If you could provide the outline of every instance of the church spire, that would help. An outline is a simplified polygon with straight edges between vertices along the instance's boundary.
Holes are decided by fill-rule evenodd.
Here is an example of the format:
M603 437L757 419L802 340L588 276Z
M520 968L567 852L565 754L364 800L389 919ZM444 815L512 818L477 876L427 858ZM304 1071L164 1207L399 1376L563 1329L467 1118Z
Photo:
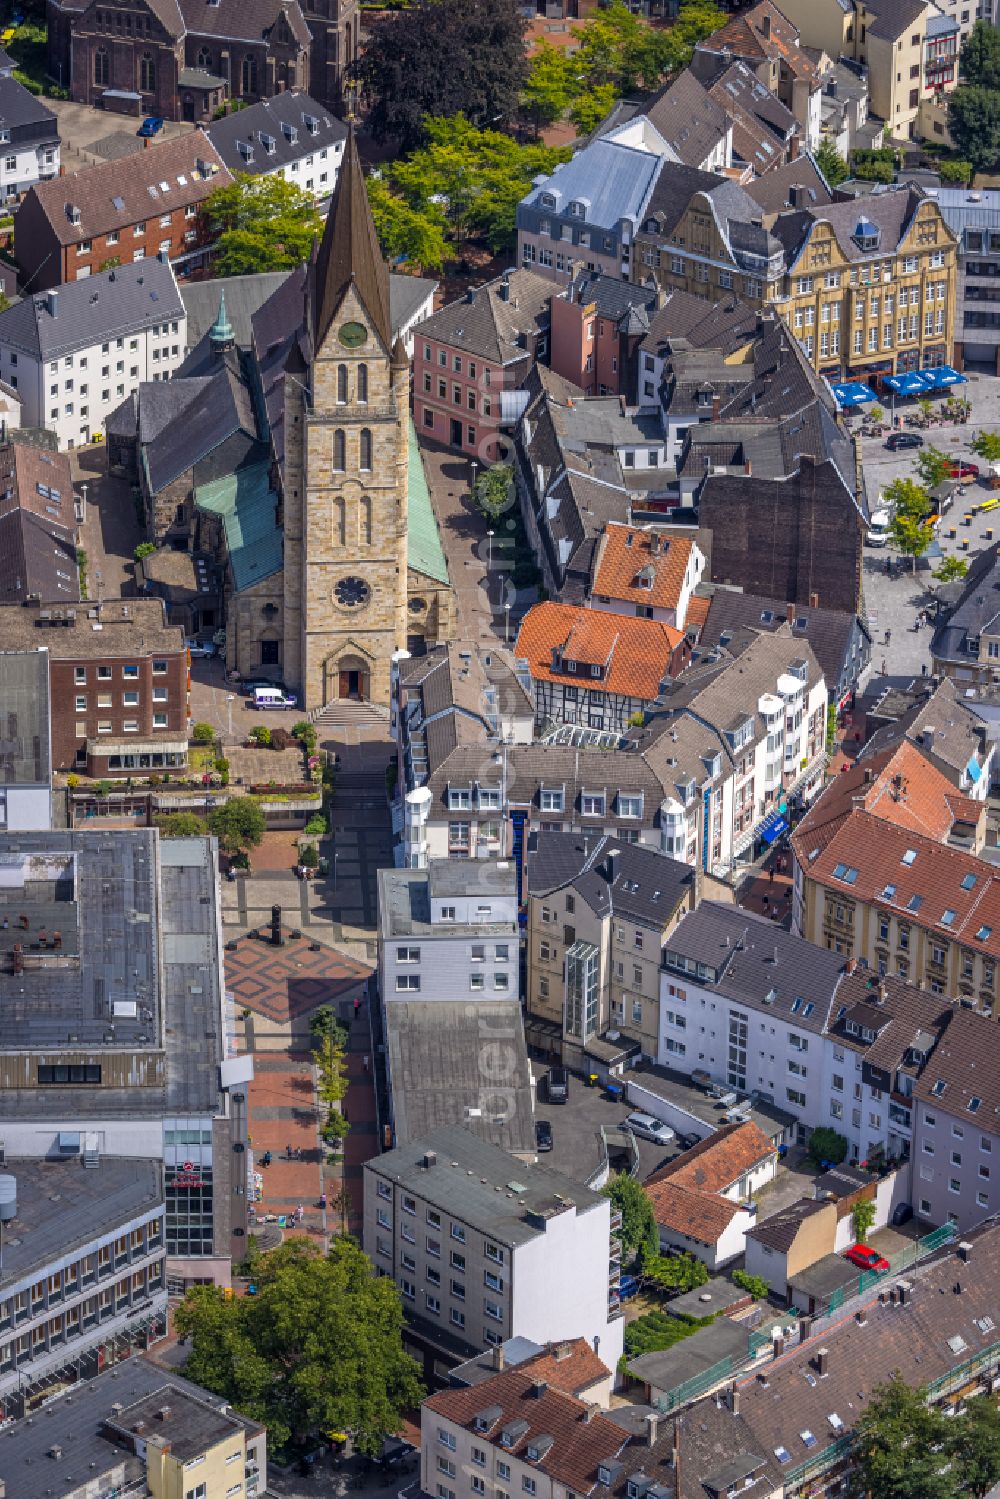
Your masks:
M218 313L215 321L209 331L209 338L211 346L214 352L221 353L232 347L235 341L235 334L227 313L224 287L221 292Z
M349 287L352 283L386 349L392 348L388 269L382 255L370 209L353 130L351 128L314 268L313 295L313 328L314 348L319 348L325 338Z

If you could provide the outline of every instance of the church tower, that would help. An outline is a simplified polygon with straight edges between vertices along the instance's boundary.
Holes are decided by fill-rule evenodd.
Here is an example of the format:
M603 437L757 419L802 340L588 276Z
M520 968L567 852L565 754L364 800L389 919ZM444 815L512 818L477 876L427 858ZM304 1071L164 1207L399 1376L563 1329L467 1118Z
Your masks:
M406 643L409 362L401 340L393 345L388 270L380 251L353 134L348 142L319 250L313 265L307 302L312 344L312 367L300 377L297 426L304 502L298 515L301 543L286 553L286 570L298 560L300 577L287 579L285 592L295 594L295 607L286 611L286 632L298 618L300 638L299 676L307 710L343 697L389 703L391 656Z

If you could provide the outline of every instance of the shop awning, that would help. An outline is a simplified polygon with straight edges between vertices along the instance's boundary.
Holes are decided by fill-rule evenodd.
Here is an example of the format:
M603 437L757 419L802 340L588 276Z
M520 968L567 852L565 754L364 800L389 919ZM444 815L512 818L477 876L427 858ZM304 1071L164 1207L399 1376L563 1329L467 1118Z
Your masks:
M788 820L779 813L772 813L765 820L758 831L758 836L769 845L776 841L789 827Z
M831 387L840 407L851 407L876 401L877 397L873 391L862 382L853 381L833 384Z
M923 382L926 389L938 389L962 383L967 383L967 377L948 365L944 365L936 368L927 368L917 372L917 378Z
M912 372L905 374L885 377L884 382L885 386L898 395L907 396L925 393L928 387L917 372Z

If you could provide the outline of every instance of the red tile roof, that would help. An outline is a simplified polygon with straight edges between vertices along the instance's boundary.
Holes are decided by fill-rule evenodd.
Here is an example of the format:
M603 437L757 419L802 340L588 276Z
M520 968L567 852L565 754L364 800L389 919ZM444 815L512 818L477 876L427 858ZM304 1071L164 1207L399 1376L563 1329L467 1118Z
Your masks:
M501 1432L515 1422L525 1422L528 1429L504 1450L527 1462L527 1448L542 1435L552 1439L552 1446L533 1464L553 1480L578 1493L590 1493L598 1484L597 1466L618 1453L628 1440L627 1433L603 1414L574 1397L543 1383L536 1387L534 1375L518 1366L468 1388L447 1389L427 1397L422 1409L471 1430L476 1416L482 1412L500 1410L488 1429L477 1434L486 1442L500 1444Z
M741 1204L720 1195L736 1182L743 1173L761 1164L776 1153L776 1147L753 1122L725 1126L660 1170L645 1184L658 1224L706 1244L714 1244L741 1209Z
M526 659L533 679L575 685L647 701L657 698L662 681L669 675L672 657L684 639L683 633L664 623L547 601L532 608L524 618L517 638L516 655ZM553 653L557 650L565 661L603 667L599 677L553 669Z
M777 58L786 64L795 78L817 82L817 66L800 46L798 30L771 0L760 0L752 9L732 18L702 43L703 49L715 52L728 52L737 57L752 59Z
M688 628L696 627L700 630L706 624L712 601L709 597L693 596L689 601L685 623Z
M585 1338L577 1338L549 1344L537 1354L518 1363L516 1367L523 1372L530 1372L531 1378L545 1380L555 1388L569 1394L576 1395L609 1377L610 1371Z
M648 1184L647 1189L653 1202L654 1214L658 1225L709 1246L716 1244L723 1233L741 1209L740 1204L713 1193L702 1192L671 1181Z
M672 538L655 532L609 522L598 544L593 572L592 593L658 608L677 609L694 543L690 538Z

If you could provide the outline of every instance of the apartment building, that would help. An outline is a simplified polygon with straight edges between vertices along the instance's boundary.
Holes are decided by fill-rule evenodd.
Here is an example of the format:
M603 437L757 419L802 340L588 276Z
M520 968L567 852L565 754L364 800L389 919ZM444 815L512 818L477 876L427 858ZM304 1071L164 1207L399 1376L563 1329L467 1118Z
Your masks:
M415 997L432 1002L468 1000L477 996L518 997L518 955L519 941L517 871L509 860L476 860L458 864L438 858L422 869L379 869L378 874L379 910L378 959L379 987L385 1005Z
M998 1111L995 1021L957 1008L952 1014L942 1037L913 1089L913 1208L918 1217L934 1224L951 1223L963 1234L996 1214L1000 1201L1000 1129L997 1124Z
M696 539L687 534L672 535L655 529L609 523L603 532L594 555L590 608L616 615L656 620L682 631L686 629L689 603L704 575L707 560Z
M289 88L269 99L261 100L204 126L205 132L229 171L254 177L278 176L312 196L318 204L329 200L336 183L348 133L345 125L305 92Z
M681 672L690 660L690 646L682 632L674 626L660 621L548 601L534 605L522 619L515 648L517 659L525 665L534 689L536 726L542 727L554 724L583 724L602 731L624 733L629 725L642 720L657 701L664 683Z
M201 210L208 195L234 180L212 143L201 131L190 131L147 146L146 150L84 169L69 178L57 178L33 186L15 212L15 235L23 287L32 294L132 262L165 254L180 278L204 270L210 255L209 233Z
M11 648L47 651L52 700L62 706L52 723L52 764L58 770L82 770L96 778L129 776L133 771L176 770L186 766L190 682L188 653L179 627L166 626L163 600L155 598L63 606L44 606L37 603L2 610L3 632Z
M464 298L447 304L422 322L414 344L413 367L414 422L420 435L464 451L482 467L496 461L504 395L517 389L535 361L548 359L552 281L529 268L507 272L483 286L470 289Z
M991 374L1000 373L1000 309L993 305L1000 301L1000 233L998 215L1000 211L1000 193L993 189L973 190L941 186L935 195L945 221L958 240L958 273L956 295L955 341L953 363L955 368L977 370Z
M58 176L60 169L60 139L56 114L7 71L0 76L0 197L6 204L14 201L26 192L37 182Z
M1000 571L1000 542L987 548L972 560L961 594L951 607L946 606L931 642L932 668L935 674L952 678L956 684L973 684L984 688L1000 680L1000 611L994 602Z
M24 605L34 598L71 606L80 602L80 580L77 550L78 503L73 486L69 456L32 443L12 441L0 446L0 555L5 561L0 573L0 605Z
M522 1334L542 1343L580 1336L614 1369L624 1346L619 1291L621 1244L615 1233L619 1225L608 1199L543 1166L516 1162L504 1151L459 1126L449 1126L375 1158L365 1164L363 1244L378 1273L390 1275L401 1289L409 1339L425 1352L428 1372L445 1372L459 1359Z
M566 1064L585 1073L604 1063L621 1043L605 1040L609 1032L624 1035L641 1055L654 1059L658 1055L660 966L662 946L687 911L693 910L700 894L698 872L671 857L597 833L539 832L530 839L527 873L527 1025L529 1040L546 1050L557 1052Z
M934 687L916 683L910 690L880 691L877 697L867 699L862 705L869 722L881 725L863 747L860 758L864 760L906 739L946 778L953 788L974 801L983 801L988 794L994 776L995 744L982 719L973 708L973 702L965 697L962 683L945 675Z
M122 1157L85 1160L66 1141L55 1159L25 1158L8 1154L4 1167L4 1256L0 1274L0 1422L18 1419L69 1385L94 1378L100 1371L159 1340L166 1332L167 1293L163 1173L160 1161Z
M87 444L104 432L108 416L144 382L167 380L183 362L187 341L187 317L171 265L165 253L95 275L82 282L71 282L37 296L29 296L0 314L0 377L18 392L24 425L52 430L61 450Z
M59 1401L58 1420L26 1419L6 1428L0 1464L0 1482L19 1499L52 1499L54 1467L58 1466L59 1493L66 1495L92 1494L130 1496L158 1495L163 1499L255 1499L267 1489L267 1445L265 1428L235 1412L227 1401L139 1356L113 1370L109 1368L85 1384L74 1384L70 1398Z
M630 404L638 400L636 349L646 335L657 304L656 290L596 272L580 272L560 291L550 294L550 365L552 370L590 395L624 395Z
M735 60L743 63L752 70L758 81L790 109L801 127L806 147L811 150L819 145L821 120L820 102L821 87L815 62L804 49L797 25L770 0L760 0L752 8L730 19L717 31L696 45L691 67L696 77L709 82Z

